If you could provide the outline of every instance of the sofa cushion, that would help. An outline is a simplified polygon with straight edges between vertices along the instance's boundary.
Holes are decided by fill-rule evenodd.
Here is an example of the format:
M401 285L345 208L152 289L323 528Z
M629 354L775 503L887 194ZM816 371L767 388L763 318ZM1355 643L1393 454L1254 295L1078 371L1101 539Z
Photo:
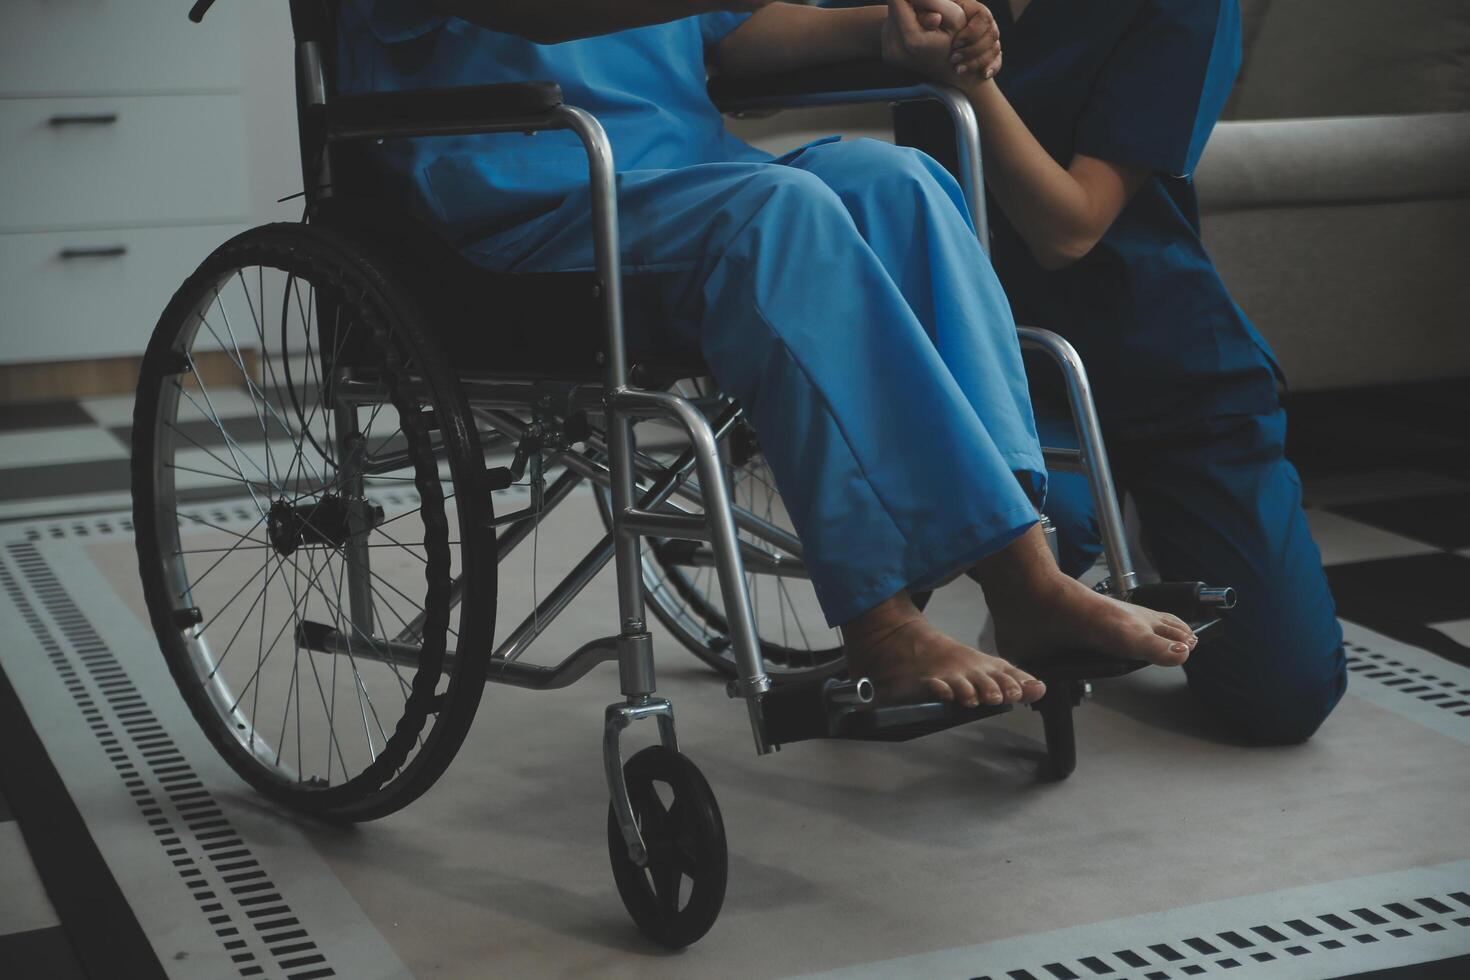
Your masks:
M1249 47L1239 86L1229 110L1230 118L1259 119L1393 114L1470 110L1470 3L1465 0L1402 0L1395 4L1376 0L1256 0L1243 6Z
M1461 198L1470 198L1470 112L1389 116L1224 122L1217 126L1195 175L1202 211L1213 212L1258 208Z

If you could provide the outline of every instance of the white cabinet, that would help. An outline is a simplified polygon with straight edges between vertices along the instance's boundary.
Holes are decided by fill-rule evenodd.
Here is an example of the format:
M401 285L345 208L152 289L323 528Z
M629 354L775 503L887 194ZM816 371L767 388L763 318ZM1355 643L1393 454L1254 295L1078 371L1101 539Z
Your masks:
M239 95L177 95L121 98L0 99L0 171L8 176L0 185L0 232L147 224L243 221L249 210L246 191L244 120Z
M238 225L204 225L14 234L0 234L0 300L4 318L0 333L6 362L25 362L139 355L145 348L153 328L174 292L209 252L240 230Z
M250 206L238 15L230 2L217 4L204 27L187 20L188 3L154 0L0 0L0 362L12 363L139 355L168 297L211 249L247 225Z

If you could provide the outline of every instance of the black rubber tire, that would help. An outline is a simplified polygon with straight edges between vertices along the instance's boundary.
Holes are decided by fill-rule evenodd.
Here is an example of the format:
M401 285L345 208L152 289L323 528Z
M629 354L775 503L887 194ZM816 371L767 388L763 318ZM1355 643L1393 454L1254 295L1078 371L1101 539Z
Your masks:
M722 907L728 876L728 855L724 825L715 797L699 769L686 756L657 744L637 752L623 767L631 802L649 853L646 868L631 861L611 803L608 815L608 842L613 874L621 898L638 928L651 940L670 949L681 949L699 940L712 927ZM653 788L656 782L666 783L674 793L666 811ZM686 877L691 883L686 900L680 905L681 883Z
M463 741L483 694L495 605L494 529L479 438L463 393L417 307L367 247L331 230L299 224L273 224L246 231L215 250L176 292L155 329L141 367L133 425L132 488L138 559L144 594L161 651L187 705L215 748L244 780L270 799L296 810L331 820L368 820L391 813L421 795L442 774ZM178 371L180 333L199 305L200 297L232 269L276 268L331 293L334 303L350 304L369 330L396 408L414 405L414 412L402 412L405 440L414 461L416 489L422 501L426 553L433 560L436 546L447 553L445 501L427 434L432 429L449 468L460 535L460 569L467 600L458 604L458 648L446 651L450 616L448 561L426 561L424 609L429 611L421 654L403 710L380 754L358 774L334 786L286 780L247 751L210 699L187 653L166 583L153 468L157 445L155 426L163 388ZM392 378L394 365L410 364L425 397L422 411ZM448 665L446 652L453 656L453 673L444 692L435 693ZM409 751L421 736L424 744L405 766Z

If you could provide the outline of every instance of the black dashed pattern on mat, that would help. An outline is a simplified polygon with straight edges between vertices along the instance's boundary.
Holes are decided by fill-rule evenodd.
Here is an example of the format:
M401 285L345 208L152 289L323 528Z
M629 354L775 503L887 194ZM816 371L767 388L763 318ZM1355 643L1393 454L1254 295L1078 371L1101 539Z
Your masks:
M1425 703L1465 718L1470 718L1470 688L1456 682L1443 679L1429 672L1403 662L1389 655L1358 644L1348 643L1344 645L1348 653L1348 669L1356 675L1369 679L1406 695L1412 696Z
M143 820L242 978L282 974L290 980L317 980L337 975L278 889L198 777L116 657L83 614L32 542L9 544L7 554L61 636L59 640L6 563L0 561L0 583L29 626L138 809Z
M1374 906L1322 911L1319 915L1249 926L1207 935L1184 936L1164 942L1015 969L1005 973L977 975L972 980L1076 980L1104 977L1114 980L1146 976L1147 980L1179 980L1187 977L1232 975L1237 968L1281 960L1292 960L1379 943L1389 943L1422 934L1461 930L1470 935L1470 893L1459 891ZM1341 959L1321 968L1330 971L1344 967Z

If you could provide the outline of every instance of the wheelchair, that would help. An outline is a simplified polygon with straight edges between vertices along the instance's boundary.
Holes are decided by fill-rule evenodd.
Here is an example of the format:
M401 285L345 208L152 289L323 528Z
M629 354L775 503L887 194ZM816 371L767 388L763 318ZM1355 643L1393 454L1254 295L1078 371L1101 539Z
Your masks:
M867 679L844 675L840 638L822 622L802 566L802 550L739 405L715 389L697 355L629 344L624 318L658 318L647 282L620 273L613 154L599 123L545 83L332 97L335 0L291 0L306 221L252 228L221 246L182 284L161 316L141 366L133 428L132 483L139 568L153 629L183 698L215 749L244 780L277 804L330 821L364 821L392 813L428 790L460 748L488 683L539 691L568 687L602 662L616 661L623 698L606 708L602 749L609 794L607 837L616 886L637 927L659 944L682 948L710 929L724 900L728 852L718 804L700 771L679 751L671 703L657 696L649 609L683 645L727 679L729 697L744 702L758 753L814 737L901 741L998 714L1010 706L878 705ZM474 267L429 229L375 198L364 146L383 139L571 130L586 148L594 218L595 272L503 276ZM986 226L976 117L960 94L879 65L844 65L766 78L712 81L710 94L727 113L854 102L937 100L955 121L967 202L983 240ZM1202 629L1233 596L1197 583L1140 586L1130 560L1086 375L1075 352L1060 336L1023 329L1021 342L1052 357L1066 381L1081 448L1046 451L1047 464L1087 472L1096 498L1114 596L1175 611ZM1143 666L1094 656L1057 660L1038 671L1049 691L1039 703L1053 778L1064 778L1076 764L1071 715L1091 680ZM527 649L610 562L616 573L618 628L546 666L522 660ZM551 514L589 486L604 530L555 586L539 594L536 541ZM655 720L659 742L623 760L622 732L641 720ZM497 641L496 614L529 581L529 612ZM497 577L532 541L530 576ZM214 0L199 0L189 15L199 22Z

